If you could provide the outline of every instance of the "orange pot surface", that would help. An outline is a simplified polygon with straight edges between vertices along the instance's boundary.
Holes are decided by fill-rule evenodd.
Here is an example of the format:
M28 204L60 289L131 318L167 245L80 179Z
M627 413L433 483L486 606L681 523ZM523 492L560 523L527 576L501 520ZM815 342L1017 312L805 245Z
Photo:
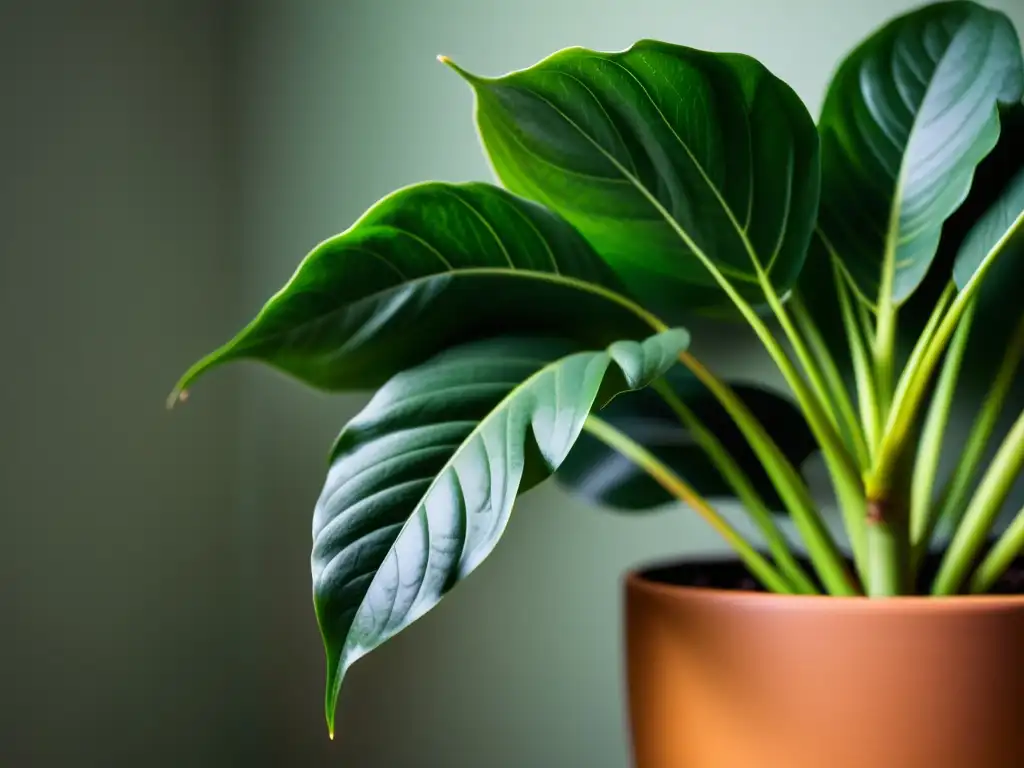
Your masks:
M630 719L636 768L1024 768L1024 596L867 599L775 595L756 592L674 586L659 580L653 572L634 572L626 578L626 637Z

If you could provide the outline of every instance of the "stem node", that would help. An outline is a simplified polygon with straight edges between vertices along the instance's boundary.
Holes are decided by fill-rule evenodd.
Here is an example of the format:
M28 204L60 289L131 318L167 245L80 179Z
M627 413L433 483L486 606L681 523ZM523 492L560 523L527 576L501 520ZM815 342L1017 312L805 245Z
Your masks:
M881 525L885 524L887 517L887 501L883 499L872 498L867 500L866 516L866 520L869 525Z

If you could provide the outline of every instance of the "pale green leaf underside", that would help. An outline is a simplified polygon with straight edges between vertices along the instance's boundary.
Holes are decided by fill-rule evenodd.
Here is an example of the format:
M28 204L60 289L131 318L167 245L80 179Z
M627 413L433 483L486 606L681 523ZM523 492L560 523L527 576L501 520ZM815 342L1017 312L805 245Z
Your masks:
M505 334L548 334L571 338L597 348L620 338L643 338L663 326L646 311L623 296L621 282L579 234L558 215L496 187L479 183L456 184L431 182L402 189L381 200L346 231L321 243L304 258L293 277L234 339L193 366L182 379L176 392L181 391L207 370L233 360L250 359L265 362L313 386L330 390L359 389L378 386L399 371L417 364L449 346L482 337Z
M314 515L312 565L314 600L328 659L326 702L328 722L332 723L339 688L347 667L422 615L490 553L505 527L516 496L556 470L576 440L590 411L618 392L640 388L665 372L689 343L687 332L671 329L641 342L618 342L603 351L578 352L569 344L550 339L492 339L450 349L420 366L396 375L379 390L365 409L345 427L334 448L330 469Z
M545 204L568 219L613 267L637 296L660 312L667 308L719 308L729 303L695 252L700 251L753 303L764 301L754 263L767 271L780 293L789 288L799 272L814 221L818 196L818 141L813 122L795 93L752 58L736 54L716 54L644 39L623 52L608 53L579 48L566 49L528 68L497 78L482 78L461 71L477 92L477 120L484 146L502 183L512 191Z
M1018 37L1006 16L966 1L934 4L895 19L851 53L838 70L830 86L821 117L822 158L821 231L832 250L838 256L862 299L872 304L878 301L885 271L892 270L892 300L897 304L906 300L921 283L935 255L944 221L957 209L969 191L976 165L995 147L999 134L998 105L1020 101L1024 86L1024 69Z

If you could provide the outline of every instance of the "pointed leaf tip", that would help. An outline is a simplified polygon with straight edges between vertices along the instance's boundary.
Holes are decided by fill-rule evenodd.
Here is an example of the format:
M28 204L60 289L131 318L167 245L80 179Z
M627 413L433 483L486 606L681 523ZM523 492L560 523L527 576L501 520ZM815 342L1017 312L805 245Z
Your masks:
M790 290L801 267L817 212L819 190L818 139L813 119L795 92L755 60L662 43L641 42L624 52L603 52L577 47L562 49L531 66L496 77L468 77L477 94L476 125L494 173L510 192L542 203L568 220L616 269L630 292L654 313L679 318L681 300L689 313L712 314L735 311L723 291L696 278L689 265L692 253L686 242L703 243L702 259L718 268L745 272L735 288L753 304L765 302L751 258L762 259L779 294ZM636 176L631 148L642 147L654 157L675 158L681 143L695 157L718 157L722 146L744 147L744 162L721 167L721 174L679 173L673 163L655 164ZM679 93L715 93L715 107L678 110ZM678 211L665 209L659 189L671 189L688 203ZM752 200L756 205L758 227L741 226ZM781 207L757 208L762 200L788 200L786 214ZM754 126L758 140L750 144L747 126ZM697 210L717 211L714 217L691 214ZM623 214L613 221L605 213L618 210ZM719 229L728 219L730 234Z
M467 71L457 64L449 57L445 55L438 55L437 60L441 63L449 67L464 79L471 84L479 82L482 78Z
M340 691L340 686L331 668L330 658L327 663L329 665L326 696L324 713L327 726L329 739L333 741L335 737L335 732L336 712L338 696ZM320 620L318 615L318 624Z
M179 387L176 387L168 396L166 400L166 408L169 410L173 409L179 402L184 403L188 400L189 392L187 389L183 389Z
M342 430L313 518L314 607L326 650L325 713L330 733L334 730L342 680L353 663L395 635L435 605L491 552L504 530L516 496L551 474L571 450L596 402L659 377L671 366L684 341L677 332L667 331L630 345L614 359L609 349L580 351L581 343L549 337L493 337L452 346L419 365L400 372L378 389L369 405ZM426 526L434 537L443 537L457 544L431 554L430 567L417 576L397 571L399 554L427 551ZM413 476L429 481L420 495L392 493ZM402 410L411 398L422 405L422 416L405 417ZM485 523L463 524L479 508L490 518ZM337 536L338 521L358 532L359 538ZM355 559L347 554L352 541L362 542L364 556ZM388 466L364 483L366 467ZM504 489L491 511L491 487ZM395 606L381 613L382 598ZM451 477L457 489L438 479Z

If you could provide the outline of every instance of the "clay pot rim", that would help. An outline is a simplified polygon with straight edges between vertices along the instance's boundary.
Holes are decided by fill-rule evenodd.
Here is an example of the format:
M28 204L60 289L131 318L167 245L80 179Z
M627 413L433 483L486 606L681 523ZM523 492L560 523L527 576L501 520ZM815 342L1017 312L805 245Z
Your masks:
M749 590L670 584L651 577L650 572L659 569L700 564L701 560L674 559L646 562L626 571L623 580L626 590L672 599L689 598L747 607L790 608L796 610L833 611L851 611L876 614L899 613L989 612L1003 608L1024 609L1024 594L981 594L943 596L909 595L881 599L862 596L791 595ZM724 562L715 559L707 562Z

